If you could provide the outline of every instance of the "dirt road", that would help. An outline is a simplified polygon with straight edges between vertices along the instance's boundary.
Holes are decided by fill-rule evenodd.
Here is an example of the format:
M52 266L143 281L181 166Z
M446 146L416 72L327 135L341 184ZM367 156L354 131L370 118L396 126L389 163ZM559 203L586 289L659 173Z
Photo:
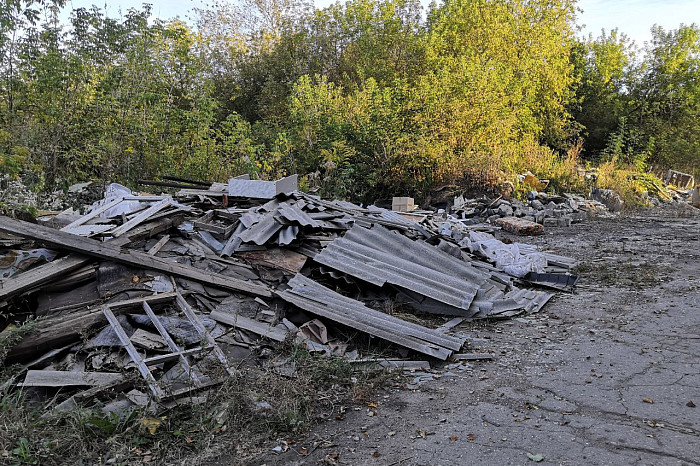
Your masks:
M461 329L476 339L470 350L493 350L494 360L444 367L416 390L390 389L378 393L376 410L366 406L349 407L344 420L325 422L283 455L268 455L253 464L313 465L325 459L332 464L365 465L513 465L538 464L603 465L657 465L700 464L700 216L675 212L647 212L611 221L593 221L565 229L550 229L551 234L531 240L551 250L582 260L580 287L575 295L558 295L539 315Z

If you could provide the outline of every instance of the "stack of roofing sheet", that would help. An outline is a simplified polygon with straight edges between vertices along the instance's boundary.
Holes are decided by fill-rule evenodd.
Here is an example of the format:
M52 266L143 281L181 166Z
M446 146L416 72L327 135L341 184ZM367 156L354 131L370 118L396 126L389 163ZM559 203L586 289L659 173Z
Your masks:
M542 292L519 290L514 287L510 278L502 274L478 268L433 246L421 241L415 241L376 224L372 229L355 226L342 238L336 239L313 258L316 262L377 286L391 285L397 287L410 303L428 312L469 317L483 317L491 315L507 315L513 312L535 312L552 296Z
M297 273L288 283L291 288L277 294L286 301L314 314L367 333L436 358L446 360L455 351L459 351L465 342L464 338L450 336L423 326L406 321L367 307L358 301L335 292Z

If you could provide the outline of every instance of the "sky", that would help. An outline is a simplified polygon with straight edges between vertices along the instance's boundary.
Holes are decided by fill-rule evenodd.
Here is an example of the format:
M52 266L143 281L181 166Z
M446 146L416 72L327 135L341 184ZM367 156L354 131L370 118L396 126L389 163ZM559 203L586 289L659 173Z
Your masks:
M622 32L626 34L640 46L651 39L650 28L656 23L667 29L677 28L681 23L688 24L695 23L700 24L700 0L579 0L578 7L583 11L579 13L578 24L584 26L579 34L587 36L590 32L597 37L602 29L610 30L617 27ZM182 19L187 19L189 11L195 7L202 7L206 2L202 0L145 0L153 5L153 15L164 19L178 16ZM68 0L67 8L89 7L93 4L106 7L109 16L117 16L120 9L124 11L132 7L140 7L144 0L118 0L109 2L97 0ZM316 0L316 7L325 7L335 0ZM430 0L421 0L426 6Z

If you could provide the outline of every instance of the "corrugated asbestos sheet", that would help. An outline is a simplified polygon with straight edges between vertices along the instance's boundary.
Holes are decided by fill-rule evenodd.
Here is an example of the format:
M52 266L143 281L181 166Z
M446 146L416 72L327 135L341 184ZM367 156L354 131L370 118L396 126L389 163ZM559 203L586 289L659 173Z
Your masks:
M282 299L298 307L314 314L405 347L445 361L454 352L460 350L466 339L447 335L414 323L408 322L367 307L360 302L339 294L298 273L289 283L290 289L277 293Z
M245 248L245 244L260 246L271 244L286 246L295 241L302 229L317 231L348 230L356 221L368 227L377 223L407 230L414 230L426 235L420 226L394 212L374 207L365 209L348 202L338 201L326 201L304 194L299 194L283 200L276 198L241 215L238 226L222 249L221 255L226 256Z
M335 240L313 258L316 262L377 286L392 285L398 288L403 298L412 305L428 312L469 317L526 312L542 306L551 295L535 291L519 290L513 287L511 279L505 275L475 267L468 263L422 241L415 241L376 224L372 229L355 226L343 237Z

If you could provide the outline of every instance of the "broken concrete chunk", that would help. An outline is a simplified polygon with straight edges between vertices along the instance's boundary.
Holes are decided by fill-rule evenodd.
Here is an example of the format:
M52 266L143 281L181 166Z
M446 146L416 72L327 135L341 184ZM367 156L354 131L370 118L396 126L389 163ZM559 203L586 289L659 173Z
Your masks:
M520 235L539 235L544 234L544 229L543 225L526 220L514 217L506 217L504 218L500 218L495 221L495 224L502 227L506 231Z
M614 212L619 211L623 208L624 202L620 196L616 193L610 189L606 189L594 188L591 193L591 198L603 204L610 210Z

